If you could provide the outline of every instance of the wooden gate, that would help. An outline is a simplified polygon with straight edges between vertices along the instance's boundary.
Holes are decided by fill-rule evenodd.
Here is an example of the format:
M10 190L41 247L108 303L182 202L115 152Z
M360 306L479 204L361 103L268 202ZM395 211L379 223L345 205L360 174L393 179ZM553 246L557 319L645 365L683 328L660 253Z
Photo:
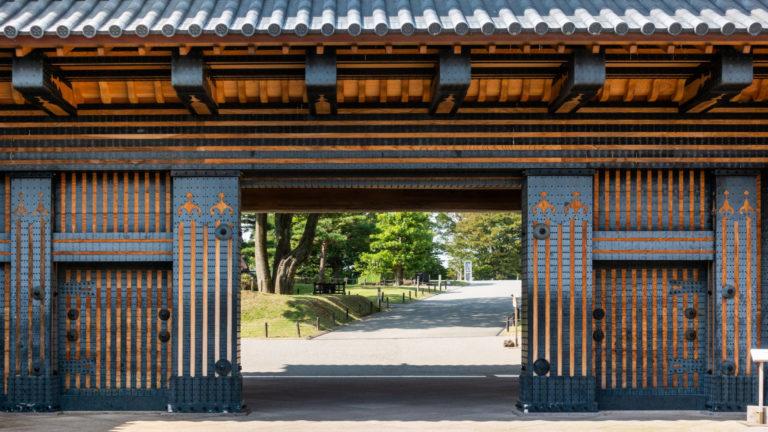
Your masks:
M172 367L170 334L171 300L171 269L145 266L106 266L91 265L87 266L67 266L59 270L57 311L58 321L58 361L62 395L62 408L93 409L123 409L127 400L131 406L146 409L163 409L166 389Z
M599 409L657 408L671 409L676 406L688 408L703 408L706 401L704 383L706 370L707 296L707 269L703 263L619 263L599 262L595 268L595 279L593 313L593 368L597 380Z

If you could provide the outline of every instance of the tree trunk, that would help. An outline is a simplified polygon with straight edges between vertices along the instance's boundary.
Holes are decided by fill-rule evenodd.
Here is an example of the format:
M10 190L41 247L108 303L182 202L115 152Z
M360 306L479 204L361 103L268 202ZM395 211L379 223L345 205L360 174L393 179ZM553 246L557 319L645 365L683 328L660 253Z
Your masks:
M263 292L274 293L274 286L269 267L267 249L267 213L260 213L256 215L254 227L254 240L255 252L254 254L255 262L256 282L258 291Z
M325 279L325 272L327 264L328 240L324 239L321 243L320 251L320 255L318 275L318 281L322 283Z
M401 264L397 264L394 268L395 272L394 277L395 275L396 284L399 286L403 284L403 280L404 278L403 274L404 272L403 267Z
M308 214L307 221L301 239L297 247L284 254L274 268L275 293L282 294L293 294L294 278L299 265L305 261L309 254L313 243L319 218L319 214ZM287 244L290 246L290 236ZM290 233L290 228L287 229L288 233ZM277 217L276 219L276 228L277 226ZM280 222L285 224L285 221Z
M279 265L286 255L290 253L292 233L293 213L286 213L282 214L275 214L275 241L276 245L275 250L275 254L273 259L272 274L272 279L275 284L278 278L277 275Z

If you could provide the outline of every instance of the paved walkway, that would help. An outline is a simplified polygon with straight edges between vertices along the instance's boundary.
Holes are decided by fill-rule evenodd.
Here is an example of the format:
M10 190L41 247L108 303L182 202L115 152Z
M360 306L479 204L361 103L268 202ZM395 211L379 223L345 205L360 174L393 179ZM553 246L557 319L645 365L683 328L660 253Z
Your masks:
M503 347L504 337L498 335L502 328L505 316L511 313L512 283L504 281L476 283L468 287L459 287L423 300L403 305L394 305L392 310L346 326L311 340L287 339L244 339L242 345L243 373L248 376L456 376L514 375L519 373L519 351Z

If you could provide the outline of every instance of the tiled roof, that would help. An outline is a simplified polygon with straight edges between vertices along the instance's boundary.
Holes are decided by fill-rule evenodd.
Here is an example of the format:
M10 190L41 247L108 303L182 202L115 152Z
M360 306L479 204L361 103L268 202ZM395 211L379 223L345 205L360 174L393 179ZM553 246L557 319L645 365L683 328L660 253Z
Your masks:
M204 34L223 36L234 34L249 36L257 34L304 36L308 34L348 34L354 36L367 33L383 36L394 34L458 34L534 33L589 34L629 34L650 35L654 33L703 35L709 33L728 35L736 33L760 34L768 28L768 0L699 0L0 0L0 29L7 38L29 35L35 38L110 35L116 38L127 35L145 36L158 34L170 37L181 34L197 37Z

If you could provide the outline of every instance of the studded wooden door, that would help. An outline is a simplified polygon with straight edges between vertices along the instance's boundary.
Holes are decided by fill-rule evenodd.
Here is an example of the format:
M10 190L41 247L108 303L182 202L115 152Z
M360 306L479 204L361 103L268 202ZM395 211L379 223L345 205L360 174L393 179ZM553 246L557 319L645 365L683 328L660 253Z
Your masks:
M631 263L621 264L602 262L596 265L593 313L594 366L598 388L598 399L601 409L630 407L641 408L702 408L705 402L704 375L706 371L707 296L707 271L705 265L696 263Z
M163 409L165 401L165 391L172 368L171 347L171 272L169 268L132 265L126 266L102 265L68 265L58 271L58 360L62 394L62 408L67 409L123 409L124 405L136 409Z

